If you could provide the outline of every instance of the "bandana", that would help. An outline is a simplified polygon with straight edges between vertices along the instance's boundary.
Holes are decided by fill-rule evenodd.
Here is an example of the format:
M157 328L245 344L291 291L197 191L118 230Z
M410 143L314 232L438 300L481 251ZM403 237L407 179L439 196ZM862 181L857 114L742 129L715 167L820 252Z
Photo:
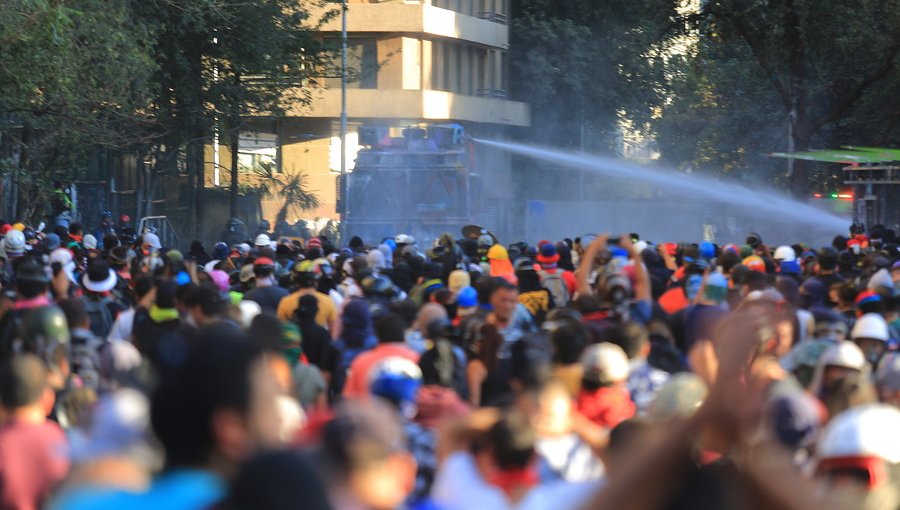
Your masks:
M178 310L174 308L161 308L154 304L153 303L149 311L150 318L156 323L169 322L167 321L177 320L179 316Z

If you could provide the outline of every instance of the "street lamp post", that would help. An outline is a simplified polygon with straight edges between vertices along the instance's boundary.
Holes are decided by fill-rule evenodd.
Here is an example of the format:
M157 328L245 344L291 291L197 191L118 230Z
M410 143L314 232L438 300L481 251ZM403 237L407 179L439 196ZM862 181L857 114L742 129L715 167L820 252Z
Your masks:
M342 8L341 71L341 109L340 132L340 204L339 211L340 219L340 230L342 241L346 230L347 195L346 158L347 111L347 0L341 0Z

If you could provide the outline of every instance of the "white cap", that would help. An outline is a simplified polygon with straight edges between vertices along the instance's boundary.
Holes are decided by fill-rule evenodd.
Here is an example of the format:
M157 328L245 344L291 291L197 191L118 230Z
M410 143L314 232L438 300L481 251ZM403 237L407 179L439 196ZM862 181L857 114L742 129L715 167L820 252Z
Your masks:
M785 261L796 261L796 254L794 250L791 246L784 245L778 247L775 251L773 257L776 260L784 262Z
M258 247L267 247L271 246L271 240L268 235L263 233L258 235L255 240L254 244Z
M162 248L159 237L155 234L151 232L143 233L143 245L148 245L158 250Z
M85 249L93 250L97 248L98 242L97 238L91 234L86 234L83 238L83 245Z
M894 464L900 463L900 442L896 435L900 427L900 410L885 404L870 404L851 408L834 417L825 429L817 447L817 458L824 459L846 457L864 457L873 456Z
M630 372L627 356L622 348L612 343L604 342L589 347L582 356L581 361L586 379L609 383L626 381Z
M868 313L857 319L851 333L851 338L855 340L860 339L872 339L887 342L889 338L888 326L886 321L881 315L874 313Z

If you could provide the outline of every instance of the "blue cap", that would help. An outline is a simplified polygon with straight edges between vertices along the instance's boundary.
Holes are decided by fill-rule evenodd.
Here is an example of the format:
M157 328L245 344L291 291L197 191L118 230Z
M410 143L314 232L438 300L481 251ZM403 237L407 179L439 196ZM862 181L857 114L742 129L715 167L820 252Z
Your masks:
M457 306L464 308L468 308L477 306L478 302L478 297L476 289L470 286L468 286L461 289L457 297Z

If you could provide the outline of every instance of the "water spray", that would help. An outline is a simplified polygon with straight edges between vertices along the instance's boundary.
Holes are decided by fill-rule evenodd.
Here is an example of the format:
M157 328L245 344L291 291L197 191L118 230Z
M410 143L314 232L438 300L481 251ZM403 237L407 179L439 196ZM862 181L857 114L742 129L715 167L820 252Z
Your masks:
M678 172L653 169L620 159L578 152L571 152L529 145L472 138L473 142L520 155L557 164L571 168L587 170L614 177L641 181L691 193L715 202L749 208L753 211L769 213L787 223L832 229L836 232L846 232L850 221L807 204L769 192L756 191L740 185L707 179Z

